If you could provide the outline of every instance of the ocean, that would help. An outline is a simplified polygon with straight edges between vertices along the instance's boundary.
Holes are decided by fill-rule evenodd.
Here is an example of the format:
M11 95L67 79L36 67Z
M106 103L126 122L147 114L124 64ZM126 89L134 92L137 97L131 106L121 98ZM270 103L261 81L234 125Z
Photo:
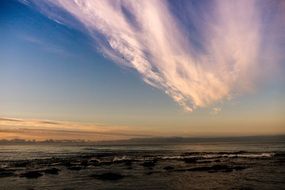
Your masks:
M276 140L253 141L242 140L236 141L209 141L169 143L119 144L94 144L42 143L20 144L0 144L0 190L15 190L22 189L26 190L47 189L73 190L80 189L84 190L101 189L143 189L226 189L285 189L285 141L281 139Z

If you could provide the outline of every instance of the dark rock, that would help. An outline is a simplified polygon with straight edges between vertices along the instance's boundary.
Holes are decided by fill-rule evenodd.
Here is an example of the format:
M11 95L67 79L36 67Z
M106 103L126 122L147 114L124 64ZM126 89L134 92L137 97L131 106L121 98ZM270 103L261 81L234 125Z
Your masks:
M234 166L233 169L237 171L243 170L247 168L248 167L242 166Z
M82 169L82 167L80 166L71 166L66 168L70 169L68 170L74 170L78 171Z
M125 164L127 166L131 166L134 161L135 160L129 159L127 160L117 160L113 161L113 163L120 164Z
M63 160L62 162L62 166L63 165L67 167L70 167L71 166L71 162L67 160Z
M99 163L101 164L99 165L104 165L108 166L113 164L113 161L104 161Z
M226 165L215 165L213 166L212 166L208 172L212 173L219 172L231 172L234 170L232 168Z
M188 156L198 154L194 152L185 152L180 155L182 156Z
M163 168L166 170L173 170L175 168L172 166L167 166Z
M244 154L248 152L246 151L237 151L232 153L239 154Z
M0 177L10 177L15 175L13 172L5 169L1 169L0 167Z
M147 175L151 175L155 172L146 172L148 173L144 173Z
M229 172L233 171L233 168L230 167L226 165L212 165L214 166L206 167L208 166L202 167L197 167L188 169L188 171L208 171L209 173L222 172Z
M16 161L18 162L14 163L14 166L17 167L27 167L27 166L29 163L29 161Z
M88 161L88 164L91 165L96 166L100 164L100 161L96 159L92 159Z
M86 160L87 159L88 159L92 158L92 154L88 154L86 155L82 155L79 157Z
M30 171L20 174L20 177L33 178L37 178L42 176L42 174L38 171Z
M246 169L248 167L242 166L236 166L220 165L215 165L211 166L208 166L196 167L185 169L173 169L173 171L177 172L181 172L192 171L196 172L196 171L213 173L220 172L231 172L235 170L236 171L238 171Z
M212 163L214 161L208 160L198 160L197 163L202 163L207 164L208 163Z
M285 164L285 158L284 160L280 159L278 160L277 160L274 162L281 165Z
M226 168L228 169L217 170L211 169L207 171L210 173L223 172L231 172L234 170L231 168Z
M49 168L45 170L44 169L44 173L49 174L58 175L58 174L60 170L61 169L55 168Z
M185 172L190 171L192 170L186 169L180 168L182 169L175 169L172 171L179 172Z
M213 170L225 170L231 168L229 166L225 165L214 165L210 168Z
M274 154L274 157L281 158L285 158L285 153L283 152L278 152Z
M182 160L186 163L193 163L197 162L197 158L185 158Z
M243 186L235 186L230 189L235 190L253 190L256 189L250 186L245 186L241 185Z
M156 165L156 161L145 161L142 165L142 166L150 168L154 167Z
M83 160L82 162L81 160L81 165L85 167L89 166L88 165L88 161L87 160Z
M196 167L187 169L187 171L208 171L212 168L210 167L205 167L207 166L203 167Z
M133 162L132 160L126 160L125 163L126 166L132 166Z
M121 175L123 174L116 173L108 172L109 173L97 174L92 175L90 176L100 180L107 180L114 181L119 180L125 177L126 176Z

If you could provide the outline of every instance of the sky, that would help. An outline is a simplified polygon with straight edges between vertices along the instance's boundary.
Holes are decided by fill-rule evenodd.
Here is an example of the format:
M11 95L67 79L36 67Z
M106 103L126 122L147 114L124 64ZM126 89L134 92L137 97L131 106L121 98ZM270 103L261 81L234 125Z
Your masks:
M219 136L272 135L285 134L285 2L281 0L270 1L266 0L179 0L175 1L161 0L148 0L142 1L118 0L1 0L0 8L0 139L11 139L18 138L42 140L47 139L68 139L107 140L159 136Z

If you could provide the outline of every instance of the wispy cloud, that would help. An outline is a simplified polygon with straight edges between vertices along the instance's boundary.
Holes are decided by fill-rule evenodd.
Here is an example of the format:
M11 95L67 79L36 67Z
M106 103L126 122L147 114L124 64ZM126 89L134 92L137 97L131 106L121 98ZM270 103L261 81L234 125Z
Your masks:
M32 139L40 140L53 139L63 140L62 139L68 140L81 139L97 141L104 140L125 139L137 137L150 137L152 133L146 132L148 131L135 130L131 128L123 126L112 126L100 125L84 123L66 122L62 121L56 121L24 119L6 118L0 118L0 139L13 139L15 138Z
M85 27L87 32L94 40L100 51L107 57L120 64L133 68L139 72L145 82L164 91L175 101L188 111L192 111L197 108L205 107L233 96L237 94L241 94L253 88L256 80L261 79L264 69L272 68L274 64L283 59L280 49L276 43L284 42L284 19L285 6L284 1L242 0L237 1L233 0L202 1L198 4L190 1L142 0L55 0L31 1L47 15L63 23L70 23L67 17L60 16L60 12L54 11L56 7L71 15ZM182 6L172 6L175 2ZM48 5L54 9L47 9ZM271 11L275 11L273 17ZM269 57L278 57L278 59Z
M17 36L21 39L22 39L31 44L33 44L39 47L48 52L61 55L62 56L71 57L74 55L70 53L63 48L58 45L54 44L51 43L37 37L28 35L21 34L21 35Z
M221 108L215 107L214 107L210 113L211 115L215 115L219 114L220 111L221 113Z

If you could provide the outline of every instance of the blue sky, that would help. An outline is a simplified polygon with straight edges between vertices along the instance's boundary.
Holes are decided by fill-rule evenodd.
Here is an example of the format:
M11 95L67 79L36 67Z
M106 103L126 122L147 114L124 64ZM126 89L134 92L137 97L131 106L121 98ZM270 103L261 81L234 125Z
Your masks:
M187 67L183 69L182 65L175 65L181 75L185 76L197 74L197 78L182 79L176 80L173 76L162 73L170 73L171 62L164 65L160 64L162 60L156 51L150 50L155 44L148 45L140 44L142 51L149 55L144 61L149 62L146 68L142 68L131 61L140 56L140 52L122 52L116 43L114 48L111 43L116 40L121 43L125 42L110 31L110 35L98 30L97 26L101 23L95 19L92 26L86 23L93 22L91 17L80 12L84 7L73 7L73 3L65 6L59 3L28 1L2 0L0 7L0 34L1 38L0 49L0 118L13 118L60 121L101 124L108 126L126 126L130 129L135 130L155 131L155 134L178 135L192 135L273 134L284 133L284 83L284 58L279 53L285 50L284 43L275 48L273 41L284 28L270 24L271 28L275 27L273 37L266 39L268 43L264 45L269 51L278 49L276 54L270 54L262 60L264 64L251 67L262 68L260 74L266 69L271 73L251 79L256 73L249 68L237 75L237 82L231 79L229 72L234 72L229 68L222 74L214 60L211 66L208 62L212 59L220 59L222 54L216 53L226 50L224 46L228 41L215 45L215 51L211 51L210 44L205 45L209 30L204 34L204 28L212 25L205 23L211 12L212 4L208 1L190 1L192 8L187 9L188 1L177 1L167 4L167 10L162 3L141 5L142 9L148 7L158 9L158 13L164 15L169 20L157 20L162 23L161 30L168 29L169 25L174 25L173 32L174 37L167 36L168 42L161 42L163 47L172 46L159 53L163 56L173 52L173 59L180 61L193 59L195 63L203 65L200 72L194 71ZM221 19L216 25L223 27L225 31L232 31L232 25L226 20ZM199 57L199 52L213 52L212 58L207 61L198 62L205 57ZM215 83L205 77L210 71L211 76L229 75ZM246 64L259 60L253 57L238 55ZM123 33L125 29L111 24L104 26L111 31L115 29ZM284 21L284 17L269 16L273 13L263 13L276 22ZM244 20L238 19L233 21L247 29ZM125 11L132 10L132 5L123 5ZM242 127L240 133L236 126L241 123L249 127ZM192 46L177 40L186 38ZM222 39L219 35L211 36L217 42ZM159 30L149 30L151 35L159 34ZM236 59L226 55L222 61ZM128 22L132 22L133 12L128 15ZM220 10L228 8L233 5L221 5ZM277 70L263 65L271 65L273 61ZM202 85L194 88L191 83L195 83ZM143 23L137 23L137 29L143 26ZM249 89L247 81L254 84ZM249 16L255 19L255 11ZM275 5L268 4L269 8L273 9ZM271 58L281 56L277 61ZM73 8L78 8L77 12L72 12ZM238 48L245 44L236 44ZM204 10L209 11L209 15L205 14ZM239 48L236 52L244 53ZM144 71L151 66L151 71ZM220 15L229 14L222 11ZM234 31L232 38L237 37ZM213 66L216 70L211 74ZM200 76L196 73L205 72ZM284 4L280 3L282 11ZM188 34L179 36L182 32ZM124 48L134 48L130 45ZM257 127L262 122L264 126ZM103 45L108 42L112 45ZM134 39L141 41L140 37ZM192 55L186 55L187 51Z
M26 108L25 103L36 101L41 104L55 104L59 101L68 104L72 102L73 109L77 108L83 104L85 108L91 107L87 104L100 104L100 110L105 113L104 108L110 111L119 107L123 108L132 107L137 103L141 106L148 102L144 96L151 96L147 99L155 98L157 103L161 101L161 93L145 85L139 78L136 73L129 69L121 68L107 60L97 53L88 41L88 37L83 34L48 19L36 11L22 4L15 2L8 2L5 8L7 14L2 15L4 28L1 32L4 41L1 44L1 68L3 80L10 84L4 86L7 98L18 100ZM131 102L132 106L128 106L127 102ZM134 97L139 95L141 100ZM169 101L165 97L164 102ZM111 101L116 98L119 101Z

